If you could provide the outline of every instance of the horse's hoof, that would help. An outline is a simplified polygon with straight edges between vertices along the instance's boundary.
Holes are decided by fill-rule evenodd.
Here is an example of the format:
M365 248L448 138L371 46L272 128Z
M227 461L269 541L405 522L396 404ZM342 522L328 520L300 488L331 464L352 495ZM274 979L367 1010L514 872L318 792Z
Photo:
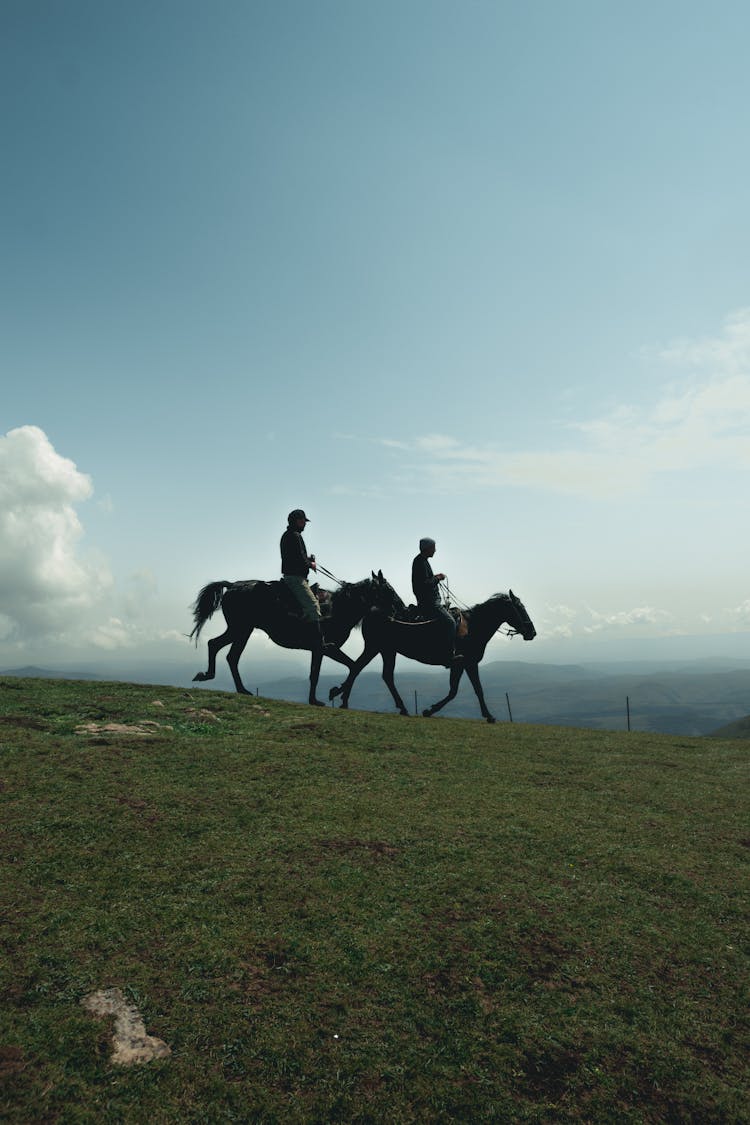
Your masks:
M423 717L430 718L432 717L433 713L431 709L425 709L422 713Z
M325 703L316 699L310 699L309 702L310 705L320 707L325 707L326 705Z
M193 682L201 682L205 681L210 678L207 673L203 672L198 672L193 678Z
M341 686L334 686L330 688L328 695L329 702L338 697L342 692Z
M409 713L408 710L404 709L400 709L399 714L402 716L409 717Z
M488 716L486 720L488 724L496 724L496 720L492 715Z

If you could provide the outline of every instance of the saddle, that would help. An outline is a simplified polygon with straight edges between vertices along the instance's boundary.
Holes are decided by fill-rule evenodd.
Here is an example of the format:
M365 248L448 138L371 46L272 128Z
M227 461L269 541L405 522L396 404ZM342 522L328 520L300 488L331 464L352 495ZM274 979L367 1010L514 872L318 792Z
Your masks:
M421 609L418 605L411 604L397 611L394 620L407 624L425 624L436 620L436 616L427 610ZM468 621L457 607L449 606L446 607L456 622L456 637L465 637L468 632Z
M280 609L292 617L302 620L303 616L300 606L287 584L282 580L273 580L265 583L272 595L276 600ZM331 618L333 608L332 599L332 592L321 588L317 582L310 587L319 604L322 619Z
M318 601L322 618L326 618L332 616L333 604L333 595L331 591L323 589L317 582L311 585L311 589Z

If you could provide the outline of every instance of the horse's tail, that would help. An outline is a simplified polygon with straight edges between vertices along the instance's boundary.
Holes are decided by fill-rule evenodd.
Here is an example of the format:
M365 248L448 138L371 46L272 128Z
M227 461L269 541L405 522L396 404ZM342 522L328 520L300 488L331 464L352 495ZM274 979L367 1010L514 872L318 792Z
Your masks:
M195 638L196 647L202 629L207 620L220 608L223 598L224 590L231 587L235 584L226 580L210 583L202 588L192 608L194 623L194 627L189 636L190 640Z

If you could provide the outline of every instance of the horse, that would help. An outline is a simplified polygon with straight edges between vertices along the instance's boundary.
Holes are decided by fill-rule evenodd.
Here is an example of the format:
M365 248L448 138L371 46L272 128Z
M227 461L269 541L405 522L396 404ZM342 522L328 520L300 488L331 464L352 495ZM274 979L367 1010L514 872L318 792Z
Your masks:
M236 582L216 581L202 588L192 608L194 627L189 636L197 643L202 629L208 619L221 607L227 626L226 631L208 642L208 668L194 676L194 682L214 679L217 652L231 644L227 659L237 693L251 694L243 685L238 666L241 655L254 629L262 629L278 646L311 651L309 704L325 706L315 697L323 654L351 669L354 662L341 648L355 626L359 625L368 611L375 610L387 615L393 613L401 599L379 570L377 576L373 570L372 577L355 583L344 583L325 600L331 611L322 620L324 653L314 647L310 622L304 621L289 601L290 595L283 583L254 580Z
M402 605L394 619L383 613L373 613L363 622L364 651L354 663L344 684L330 689L329 701L341 695L341 708L347 708L350 694L357 676L379 652L382 658L383 668L382 676L401 715L409 714L394 683L395 656L399 654L424 664L447 665L450 670L449 694L422 712L423 717L431 717L455 698L462 675L465 670L477 695L482 715L489 724L496 721L486 705L478 667L490 639L503 624L509 625L509 635L521 635L527 642L536 636L536 630L523 603L512 591L498 594L462 613L468 629L464 636L456 636L457 657L447 664L443 626L434 620L414 623L397 619L399 613L404 615L406 608Z

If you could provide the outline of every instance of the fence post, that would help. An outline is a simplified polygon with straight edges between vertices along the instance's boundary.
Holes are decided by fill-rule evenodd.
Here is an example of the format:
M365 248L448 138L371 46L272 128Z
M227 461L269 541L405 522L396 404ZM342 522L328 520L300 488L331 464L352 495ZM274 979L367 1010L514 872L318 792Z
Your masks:
M626 696L627 723L627 729L630 733L631 729L630 709L629 696Z
M509 717L511 724L513 721L511 707L508 692L505 693L507 706Z
M414 692L414 714L417 715L419 714L418 707L418 694L416 689Z

